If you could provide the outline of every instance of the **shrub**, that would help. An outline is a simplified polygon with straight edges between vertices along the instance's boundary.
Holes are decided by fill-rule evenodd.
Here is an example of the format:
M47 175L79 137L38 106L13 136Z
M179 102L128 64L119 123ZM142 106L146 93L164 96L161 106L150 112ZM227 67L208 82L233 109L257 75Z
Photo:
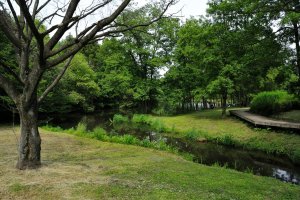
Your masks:
M43 129L54 132L61 132L64 130L60 127L58 126L54 127L56 126L51 126L47 124L48 125L42 126Z
M177 148L172 147L167 144L166 143L165 141L161 140L154 142L154 148L156 149L168 151L173 152L171 151L176 151L175 149Z
M294 163L297 163L295 164L300 165L300 150L298 149L297 149L292 152L292 156L291 156Z
M234 146L236 143L232 135L225 135L223 138L222 143L225 145L230 146Z
M149 115L139 114L134 114L132 120L133 123L138 123L150 125L152 124L152 120L153 120Z
M127 116L124 116L120 114L115 114L113 117L113 124L117 124L130 122L129 121L129 120Z
M151 147L152 146L152 142L148 139L143 139L141 142L141 146L146 147Z
M193 129L191 130L190 130L187 132L185 137L190 140L197 140L199 137L199 132Z
M298 102L295 96L287 93L286 91L271 91L269 92L262 92L256 95L253 99L250 106L250 110L251 112L267 116L281 112L287 111L293 109L297 104L298 106Z
M109 136L108 136L106 131L102 128L100 127L95 127L97 128L93 129L93 138L98 140L105 141L109 141Z
M77 125L75 130L74 133L78 135L82 135L86 134L87 130L87 125L83 123L78 123L78 125Z
M234 138L231 134L226 134L222 136L211 137L209 136L205 136L206 139L211 142L228 146L240 146L241 144L236 140Z
M163 122L158 119L154 119L156 120L152 120L151 124L151 128L158 132L166 132L167 130L167 129Z
M167 129L163 122L158 119L156 119L149 115L139 114L134 114L132 120L133 123L138 124L147 125L151 126L151 129L155 130L157 132L166 132L167 130Z
M115 141L123 144L139 145L140 141L135 136L129 135L125 135L121 136L114 136L119 139L117 140L119 141Z

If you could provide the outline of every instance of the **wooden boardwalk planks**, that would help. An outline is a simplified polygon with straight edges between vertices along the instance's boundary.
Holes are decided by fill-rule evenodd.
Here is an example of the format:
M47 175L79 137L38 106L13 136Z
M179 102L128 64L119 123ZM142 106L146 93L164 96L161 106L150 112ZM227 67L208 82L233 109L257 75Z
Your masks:
M250 110L246 109L248 110L243 109L245 110L229 110L230 114L238 117L257 126L275 127L282 128L291 129L295 129L300 130L300 123L289 122L280 120L273 119L255 114L248 112Z

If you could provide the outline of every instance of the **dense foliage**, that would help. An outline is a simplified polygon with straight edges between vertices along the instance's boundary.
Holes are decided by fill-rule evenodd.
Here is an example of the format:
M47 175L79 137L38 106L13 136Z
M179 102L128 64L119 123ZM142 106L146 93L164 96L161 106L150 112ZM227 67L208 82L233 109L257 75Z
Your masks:
M283 112L288 111L294 108L298 107L298 101L294 95L290 94L289 94L285 91L271 91L269 92L262 92L256 95L253 99L251 103L251 108L250 110L255 113L268 116L269 115L278 114L279 112Z

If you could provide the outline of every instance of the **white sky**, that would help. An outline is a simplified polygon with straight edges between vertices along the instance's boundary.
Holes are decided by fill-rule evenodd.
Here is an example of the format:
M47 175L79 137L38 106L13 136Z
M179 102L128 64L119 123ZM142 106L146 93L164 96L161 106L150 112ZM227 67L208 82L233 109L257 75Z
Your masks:
M185 17L183 18L188 18L192 16L198 17L200 15L204 15L205 17L207 6L207 4L208 0L179 0L179 2L169 10L172 12L180 10L182 7L182 12L178 13L179 15Z

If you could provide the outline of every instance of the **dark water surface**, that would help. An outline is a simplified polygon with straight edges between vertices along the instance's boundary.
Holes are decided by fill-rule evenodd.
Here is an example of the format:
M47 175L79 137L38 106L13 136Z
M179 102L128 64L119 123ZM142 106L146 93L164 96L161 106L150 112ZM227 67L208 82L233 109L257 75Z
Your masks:
M195 159L195 161L206 165L213 165L215 164L245 172L250 172L257 175L272 177L279 179L286 182L290 182L296 184L300 184L300 167L295 165L287 158L270 155L259 151L251 151L240 149L204 142L192 141L184 139L165 137L158 133L152 131L146 127L136 127L128 131L127 129L125 133L134 135L140 139L144 139L147 138L151 140L156 140L161 139L165 140L167 144L177 147L180 151L189 153L193 155ZM114 129L113 128L111 120L115 112L104 112L99 114L85 115L73 114L63 115L43 116L43 123L49 123L50 125L59 126L65 129L75 127L80 122L86 124L88 129L91 130L96 127L101 127L110 132ZM122 134L122 131L118 131Z

